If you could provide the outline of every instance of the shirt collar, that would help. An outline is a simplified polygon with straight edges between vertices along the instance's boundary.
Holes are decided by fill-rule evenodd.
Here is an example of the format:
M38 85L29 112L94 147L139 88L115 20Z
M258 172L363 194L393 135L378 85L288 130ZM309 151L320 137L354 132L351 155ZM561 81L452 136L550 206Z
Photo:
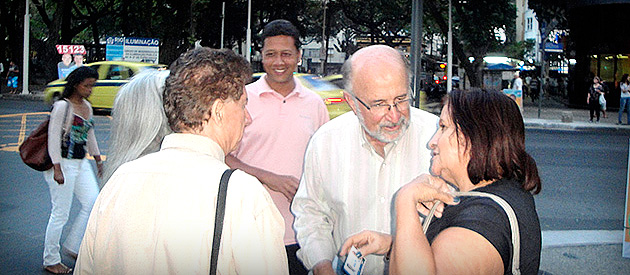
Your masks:
M172 149L186 150L193 151L208 155L221 161L221 162L225 162L225 154L220 146L213 140L207 137L202 136L194 134L178 133L174 133L166 136L162 143L161 150Z
M278 96L282 96L276 92L269 86L266 80L266 74L263 74L259 79L250 85L254 88L254 87L257 89L252 89L254 94L259 97L265 94L277 94ZM304 91L305 87L301 83L299 79L295 76L293 76L294 81L296 85L292 92L285 97L288 98L295 95L301 98L305 96Z

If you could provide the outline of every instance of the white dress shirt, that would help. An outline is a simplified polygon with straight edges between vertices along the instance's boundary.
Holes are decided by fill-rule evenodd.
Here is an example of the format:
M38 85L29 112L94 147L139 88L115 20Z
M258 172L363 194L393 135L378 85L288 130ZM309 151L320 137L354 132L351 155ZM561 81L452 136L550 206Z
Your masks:
M378 155L368 141L355 113L349 112L323 125L312 137L305 155L304 170L299 187L292 204L292 211L296 217L294 224L300 249L298 255L308 269L312 269L314 265L323 260L332 260L347 237L365 230L372 230L387 233L393 232L393 208L392 197L398 189L420 174L429 172L431 155L428 146L428 142L437 129L437 116L415 108L410 109L410 126L398 141L385 146L385 158ZM368 255L363 274L382 274L384 270L383 256Z
M217 143L206 137L190 134L172 134L165 137L160 151L122 165L109 180L100 194L92 210L77 262L75 274L207 274L209 270L218 187L221 175L228 167L224 162L224 153ZM235 171L229 181L227 193L224 224L218 260L218 274L288 274L286 253L283 244L284 222L268 193L257 179L241 171Z

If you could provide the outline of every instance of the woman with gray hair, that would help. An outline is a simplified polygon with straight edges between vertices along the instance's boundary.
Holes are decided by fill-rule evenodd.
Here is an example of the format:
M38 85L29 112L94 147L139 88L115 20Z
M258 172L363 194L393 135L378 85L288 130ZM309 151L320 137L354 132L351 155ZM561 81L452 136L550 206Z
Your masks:
M109 140L109 152L104 171L102 182L103 186L120 165L150 153L157 152L164 137L172 132L168 125L163 106L163 93L166 79L169 74L169 70L147 70L133 77L131 81L122 87L117 94L112 111L112 127Z

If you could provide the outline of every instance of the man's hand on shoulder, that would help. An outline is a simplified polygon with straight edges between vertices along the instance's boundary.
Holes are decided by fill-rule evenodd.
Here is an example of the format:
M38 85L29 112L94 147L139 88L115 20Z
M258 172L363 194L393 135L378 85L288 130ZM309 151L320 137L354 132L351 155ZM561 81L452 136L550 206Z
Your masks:
M279 175L269 171L248 165L241 161L237 158L230 154L226 155L226 162L232 169L239 169L255 177L263 184L267 185L271 190L282 193L286 197L289 202L291 202L297 190L300 181L295 177L287 175Z
M262 182L268 186L271 190L282 193L286 197L289 202L291 202L297 190L299 184L299 180L293 176L283 175L279 175L269 172L269 173Z

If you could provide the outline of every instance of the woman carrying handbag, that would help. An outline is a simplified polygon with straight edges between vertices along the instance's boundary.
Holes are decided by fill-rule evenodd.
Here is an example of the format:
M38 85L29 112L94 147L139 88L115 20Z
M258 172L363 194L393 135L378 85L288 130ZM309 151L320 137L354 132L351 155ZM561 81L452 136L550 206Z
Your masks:
M43 172L50 191L52 208L46 231L43 258L44 270L54 274L69 274L73 270L61 263L60 242L63 228L68 220L74 194L81 204L81 208L77 217L65 240L63 247L71 257L76 258L92 207L98 195L97 181L90 163L85 156L88 151L96 160L99 176L102 172L102 166L100 154L93 127L93 113L91 105L87 100L98 77L98 73L90 67L80 67L71 72L66 79L67 81L61 100L54 103L51 113L48 134L48 151L53 163L53 168Z

